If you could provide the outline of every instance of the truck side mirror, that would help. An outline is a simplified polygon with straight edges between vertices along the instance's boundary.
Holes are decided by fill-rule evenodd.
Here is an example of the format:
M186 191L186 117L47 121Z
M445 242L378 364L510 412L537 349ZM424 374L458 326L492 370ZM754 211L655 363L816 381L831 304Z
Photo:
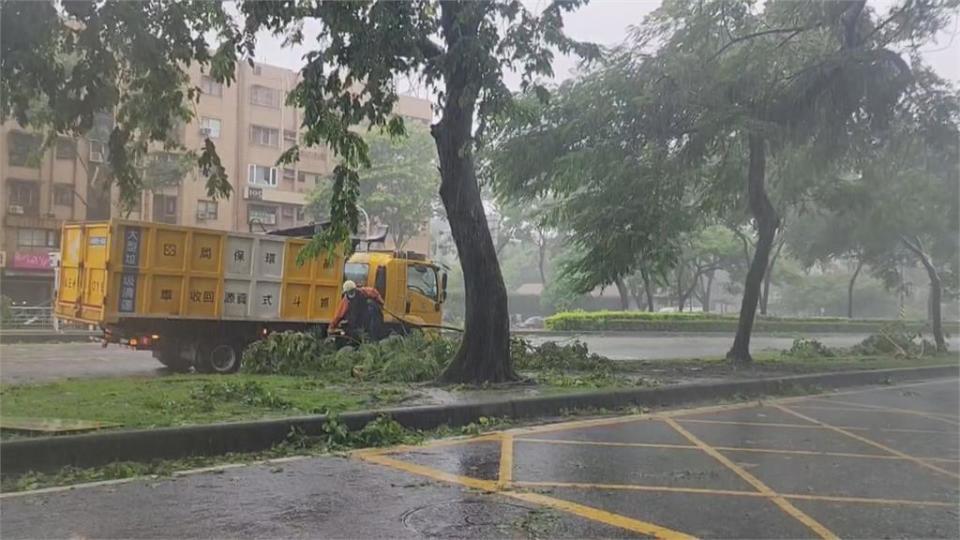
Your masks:
M441 278L441 301L445 301L447 296L447 285L448 275L444 271Z
M382 266L377 268L375 276L374 286L384 300L386 299L387 288L386 271L386 267Z

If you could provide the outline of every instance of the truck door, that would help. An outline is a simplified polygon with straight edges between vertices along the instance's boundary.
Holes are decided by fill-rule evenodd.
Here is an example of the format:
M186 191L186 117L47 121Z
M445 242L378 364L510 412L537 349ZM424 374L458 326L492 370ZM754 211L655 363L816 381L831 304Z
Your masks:
M440 295L438 278L436 268L430 265L420 263L408 262L406 272L406 291L405 314L404 318L412 322L423 323L430 325L441 325Z

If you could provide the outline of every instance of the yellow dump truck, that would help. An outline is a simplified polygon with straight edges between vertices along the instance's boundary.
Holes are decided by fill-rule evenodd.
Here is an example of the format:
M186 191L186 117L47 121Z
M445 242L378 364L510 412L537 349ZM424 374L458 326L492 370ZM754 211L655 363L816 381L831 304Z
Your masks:
M239 369L241 351L250 343L274 331L314 329L323 333L334 315L343 281L349 278L361 286L375 286L384 299L384 322L388 329L403 330L441 325L447 275L423 255L388 251L357 252L346 260L341 256L315 258L300 266L295 263L299 252L315 229L311 226L262 234L246 234L154 223L112 220L101 222L68 223L63 226L55 316L100 326L105 343L118 343L152 352L161 363L175 370L228 373Z

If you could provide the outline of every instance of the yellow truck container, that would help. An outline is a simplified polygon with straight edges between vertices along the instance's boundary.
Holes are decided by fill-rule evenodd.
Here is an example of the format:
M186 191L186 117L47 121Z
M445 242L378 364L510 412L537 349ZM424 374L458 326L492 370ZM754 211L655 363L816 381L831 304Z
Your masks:
M70 223L63 226L58 289L54 312L58 317L101 326L107 340L154 351L154 355L170 368L215 372L236 371L243 347L271 331L315 327L322 331L334 316L344 279L352 279L360 285L376 286L386 301L385 322L396 327L439 325L446 278L422 255L381 252L356 253L348 262L340 255L313 259L299 267L296 258L308 239L280 234L246 234L154 223L114 220L104 222Z

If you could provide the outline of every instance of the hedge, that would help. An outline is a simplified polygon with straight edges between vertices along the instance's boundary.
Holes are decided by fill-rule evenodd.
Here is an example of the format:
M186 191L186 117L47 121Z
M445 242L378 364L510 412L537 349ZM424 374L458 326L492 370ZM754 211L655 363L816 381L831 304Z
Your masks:
M545 319L546 329L556 331L631 331L654 332L724 332L735 331L737 324L737 315L710 313L698 313L619 311L598 311L592 312L575 311L558 313ZM834 317L801 318L757 317L754 327L755 331L797 333L874 333L891 324L901 321L873 319L850 319ZM927 321L902 321L909 331L929 331ZM960 322L945 322L945 332L958 333Z

